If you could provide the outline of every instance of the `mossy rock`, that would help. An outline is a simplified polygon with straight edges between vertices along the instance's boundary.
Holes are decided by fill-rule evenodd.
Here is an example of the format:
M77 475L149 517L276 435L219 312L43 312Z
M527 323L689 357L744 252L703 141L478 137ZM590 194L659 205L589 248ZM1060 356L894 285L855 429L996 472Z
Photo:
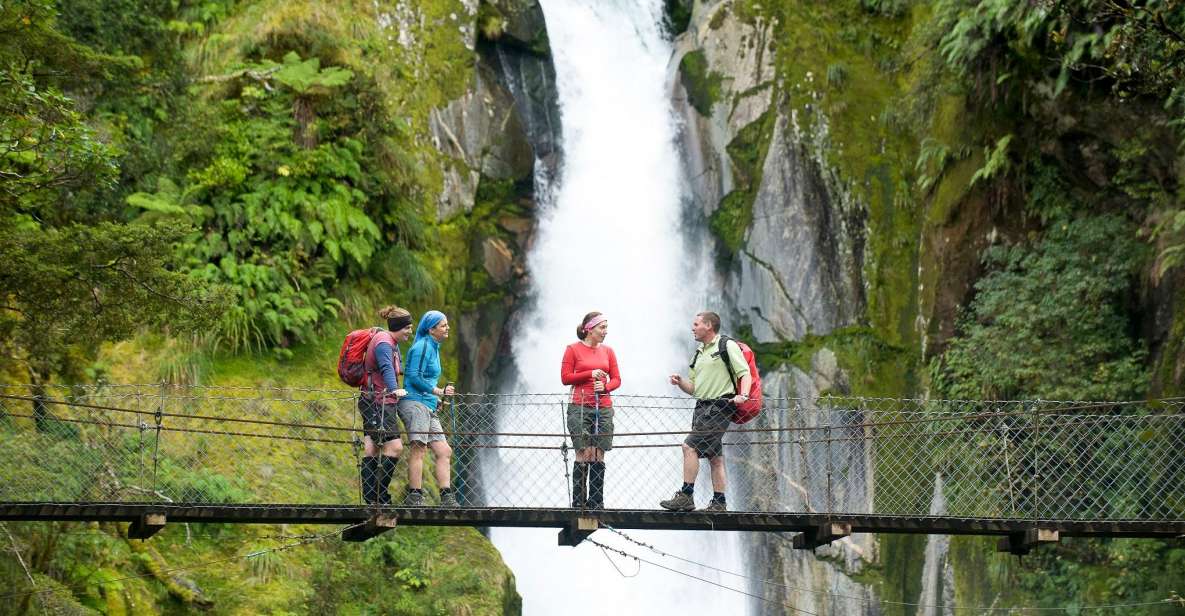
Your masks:
M723 76L711 69L704 52L700 50L695 50L684 55L680 63L680 74L682 82L687 93L689 103L703 116L707 117L712 115L712 107L722 98Z

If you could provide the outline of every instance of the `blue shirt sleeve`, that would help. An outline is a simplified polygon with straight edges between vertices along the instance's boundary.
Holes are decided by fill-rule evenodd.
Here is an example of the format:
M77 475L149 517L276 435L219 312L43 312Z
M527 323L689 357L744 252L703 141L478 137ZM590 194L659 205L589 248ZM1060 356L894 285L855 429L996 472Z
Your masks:
M414 392L432 395L435 383L430 383L421 370L421 364L427 363L421 360L421 355L427 352L426 345L420 344L412 346L408 353L405 364L405 385L409 391Z
M392 391L398 388L397 375L394 367L393 356L394 350L389 343L381 342L375 348L375 359L387 390Z

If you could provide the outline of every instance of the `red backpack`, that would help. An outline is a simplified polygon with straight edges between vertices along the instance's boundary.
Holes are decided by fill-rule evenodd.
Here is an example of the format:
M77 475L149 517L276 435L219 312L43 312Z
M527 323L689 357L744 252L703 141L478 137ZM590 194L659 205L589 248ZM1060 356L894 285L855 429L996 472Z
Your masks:
M725 365L733 382L737 383L735 372L730 362L725 343L730 339L738 345L748 366L751 383L749 392L737 392L739 393L748 393L749 399L736 406L736 410L731 419L733 423L741 424L749 422L759 414L762 408L762 396L761 379L752 349L743 342L720 335L718 352Z
M354 387L360 387L366 383L367 377L366 360L372 340L376 335L386 331L381 328L374 328L354 330L348 333L341 347L337 369L339 377L344 384Z

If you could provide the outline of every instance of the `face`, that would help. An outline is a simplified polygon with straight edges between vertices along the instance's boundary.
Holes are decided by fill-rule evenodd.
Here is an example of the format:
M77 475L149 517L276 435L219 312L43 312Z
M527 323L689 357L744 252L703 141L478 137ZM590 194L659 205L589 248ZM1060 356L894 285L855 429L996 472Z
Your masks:
M398 342L404 342L411 338L413 330L413 325L409 323L408 325L401 329L392 333L393 338Z
M587 340L593 342L603 342L607 335L608 321L603 321L588 332Z
M439 342L445 340L449 335L450 327L447 319L443 319L435 326L429 330L430 335Z
M711 327L701 316L697 315L693 321L692 326L692 331L694 339L698 342L704 342L709 341L713 337L714 333Z

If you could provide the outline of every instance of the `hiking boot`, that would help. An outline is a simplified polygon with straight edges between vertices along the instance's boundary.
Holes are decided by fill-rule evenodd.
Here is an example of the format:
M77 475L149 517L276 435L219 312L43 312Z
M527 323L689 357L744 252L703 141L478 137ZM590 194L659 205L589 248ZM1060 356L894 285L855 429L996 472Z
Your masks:
M402 504L403 507L420 507L424 506L424 498L422 492L409 492L406 494Z
M725 512L728 510L725 502L714 499L712 499L708 505L697 511L706 512Z
M694 501L692 496L681 491L677 491L671 499L660 501L660 506L665 509L673 511L691 511L695 510Z
M458 508L460 505L455 494L455 492L451 490L447 492L441 492L439 506L442 508Z

